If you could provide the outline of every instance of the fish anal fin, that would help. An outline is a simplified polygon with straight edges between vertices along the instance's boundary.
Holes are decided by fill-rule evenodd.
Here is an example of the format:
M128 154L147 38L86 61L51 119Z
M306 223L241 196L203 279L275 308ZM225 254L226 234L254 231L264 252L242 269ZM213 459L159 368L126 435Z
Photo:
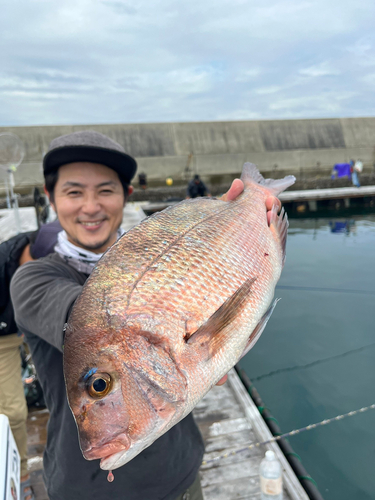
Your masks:
M225 301L213 315L197 330L187 338L187 343L190 344L198 343L203 344L210 344L209 349L211 358L214 352L221 344L221 334L226 328L237 316L247 301L253 284L257 278L252 278L245 281L235 293Z
M277 303L280 299L275 299L271 305L261 319L249 337L248 342L244 350L239 359L245 356L255 344L260 337L266 326L270 318Z
M285 261L286 251L287 231L289 226L288 217L283 207L279 215L278 214L278 206L274 204L271 210L270 223L270 228L275 234L279 240L282 250L282 264L284 265Z

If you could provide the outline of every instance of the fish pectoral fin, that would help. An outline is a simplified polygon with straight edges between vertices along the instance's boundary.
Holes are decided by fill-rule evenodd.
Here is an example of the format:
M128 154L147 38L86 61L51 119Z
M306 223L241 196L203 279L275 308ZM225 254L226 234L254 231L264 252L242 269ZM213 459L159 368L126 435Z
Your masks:
M270 318L277 303L280 299L275 299L271 305L261 319L249 337L248 342L244 350L239 359L242 359L249 351L255 344L260 337L266 326Z
M257 278L252 278L245 281L238 290L222 304L218 310L197 330L187 339L187 344L193 344L198 343L202 344L210 343L209 351L211 352L210 358L222 344L222 333L232 321L236 318L243 306L247 301L253 284Z

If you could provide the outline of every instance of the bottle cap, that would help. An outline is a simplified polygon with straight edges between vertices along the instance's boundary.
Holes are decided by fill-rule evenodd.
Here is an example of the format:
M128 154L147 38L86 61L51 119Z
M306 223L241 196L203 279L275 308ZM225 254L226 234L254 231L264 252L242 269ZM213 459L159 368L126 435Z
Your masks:
M275 454L272 450L268 450L265 455L266 459L272 461L270 460L275 460L276 458Z

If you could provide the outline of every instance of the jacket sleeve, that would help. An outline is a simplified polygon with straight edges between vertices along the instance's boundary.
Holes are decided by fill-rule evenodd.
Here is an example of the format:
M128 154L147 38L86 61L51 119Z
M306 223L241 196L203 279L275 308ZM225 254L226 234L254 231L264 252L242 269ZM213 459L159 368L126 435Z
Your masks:
M12 280L10 289L15 315L15 319L20 331L24 333L28 332L38 336L61 351L64 337L63 330L73 304L83 287L78 283L67 272L50 262L43 260L26 263L18 269Z

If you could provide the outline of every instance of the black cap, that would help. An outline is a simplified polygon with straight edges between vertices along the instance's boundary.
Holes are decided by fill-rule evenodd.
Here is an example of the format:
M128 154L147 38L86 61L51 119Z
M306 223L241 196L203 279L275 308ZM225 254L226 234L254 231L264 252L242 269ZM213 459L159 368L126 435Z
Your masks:
M44 157L43 162L43 167L44 175L55 172L62 165L75 162L89 162L102 164L114 170L125 182L130 183L136 172L137 168L137 164L134 158L127 154L122 146L108 137L98 132L89 130L91 131L80 131L58 137L50 143L48 151Z

